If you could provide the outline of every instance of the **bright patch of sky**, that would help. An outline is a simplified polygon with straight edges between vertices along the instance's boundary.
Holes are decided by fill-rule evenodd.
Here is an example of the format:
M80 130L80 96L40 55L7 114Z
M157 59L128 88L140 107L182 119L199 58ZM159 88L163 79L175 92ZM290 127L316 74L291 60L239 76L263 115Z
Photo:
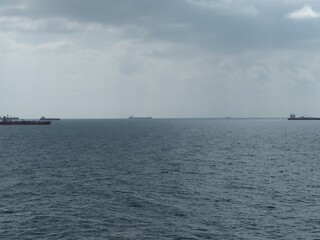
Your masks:
M320 17L320 13L313 10L311 6L309 5L305 5L304 7L296 11L292 12L289 14L289 18L294 19L309 19L318 18Z

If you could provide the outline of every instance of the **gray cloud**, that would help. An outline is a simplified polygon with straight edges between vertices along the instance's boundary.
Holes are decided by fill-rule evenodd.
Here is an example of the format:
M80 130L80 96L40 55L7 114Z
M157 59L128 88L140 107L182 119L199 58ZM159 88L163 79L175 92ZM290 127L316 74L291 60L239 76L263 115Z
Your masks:
M317 53L320 37L318 27L320 18L305 18L320 11L320 3L316 1L304 1L296 0L288 1L218 0L79 0L4 0L0 4L0 85L7 103L1 103L0 106L5 112L31 116L47 114L69 117L125 117L132 114L165 117L254 116L283 116L293 111L308 114L315 109L320 100L316 90L320 88L318 64L320 60ZM24 102L16 101L16 96L24 96ZM44 100L40 102L36 100L39 96Z
M195 44L202 46L218 49L224 48L229 49L239 49L243 48L247 50L254 47L258 48L295 47L297 42L306 41L319 37L320 31L316 31L318 23L290 21L287 16L302 8L303 4L299 1L275 1L261 2L246 0L237 1L225 0L214 1L210 0L180 0L174 1L160 0L124 0L120 1L108 0L96 0L92 1L82 0L73 1L55 0L29 0L27 1L7 1L2 8L4 26L8 28L19 27L23 30L64 31L70 31L81 30L81 24L88 29L98 28L102 25L122 28L139 29L144 29L144 38L156 39ZM320 8L320 3L313 2L314 9Z

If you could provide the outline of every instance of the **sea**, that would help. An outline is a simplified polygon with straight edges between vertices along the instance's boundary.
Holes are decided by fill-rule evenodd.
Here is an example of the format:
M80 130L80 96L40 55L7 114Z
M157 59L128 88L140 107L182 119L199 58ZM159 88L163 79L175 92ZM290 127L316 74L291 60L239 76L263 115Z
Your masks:
M320 121L288 121L284 119L103 119L97 120L67 120L55 121L49 126L0 126L0 239L187 239L252 239L256 240L279 239L320 239Z

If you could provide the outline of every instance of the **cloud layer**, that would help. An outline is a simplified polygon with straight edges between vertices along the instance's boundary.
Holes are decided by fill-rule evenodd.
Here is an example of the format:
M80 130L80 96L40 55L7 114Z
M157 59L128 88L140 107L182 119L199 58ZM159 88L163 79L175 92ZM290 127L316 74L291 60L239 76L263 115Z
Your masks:
M68 0L5 0L0 2L0 86L3 98L8 100L0 104L1 113L31 117L46 115L54 115L64 117L126 117L130 115L151 115L155 117L194 117L255 116L259 117L274 116L285 116L291 112L309 115L320 115L317 109L320 100L318 96L320 71L318 69L320 59L317 54L320 38L318 23L320 4L316 1L303 2L299 0L286 1L220 0L121 0Z

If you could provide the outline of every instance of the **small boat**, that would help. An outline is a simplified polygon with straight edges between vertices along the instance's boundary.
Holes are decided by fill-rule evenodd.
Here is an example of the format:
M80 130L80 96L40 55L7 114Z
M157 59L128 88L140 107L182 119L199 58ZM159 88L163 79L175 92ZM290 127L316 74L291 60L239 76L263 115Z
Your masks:
M320 118L318 117L314 117L306 116L296 117L296 115L294 114L290 114L289 118L287 119L290 120L320 120Z

